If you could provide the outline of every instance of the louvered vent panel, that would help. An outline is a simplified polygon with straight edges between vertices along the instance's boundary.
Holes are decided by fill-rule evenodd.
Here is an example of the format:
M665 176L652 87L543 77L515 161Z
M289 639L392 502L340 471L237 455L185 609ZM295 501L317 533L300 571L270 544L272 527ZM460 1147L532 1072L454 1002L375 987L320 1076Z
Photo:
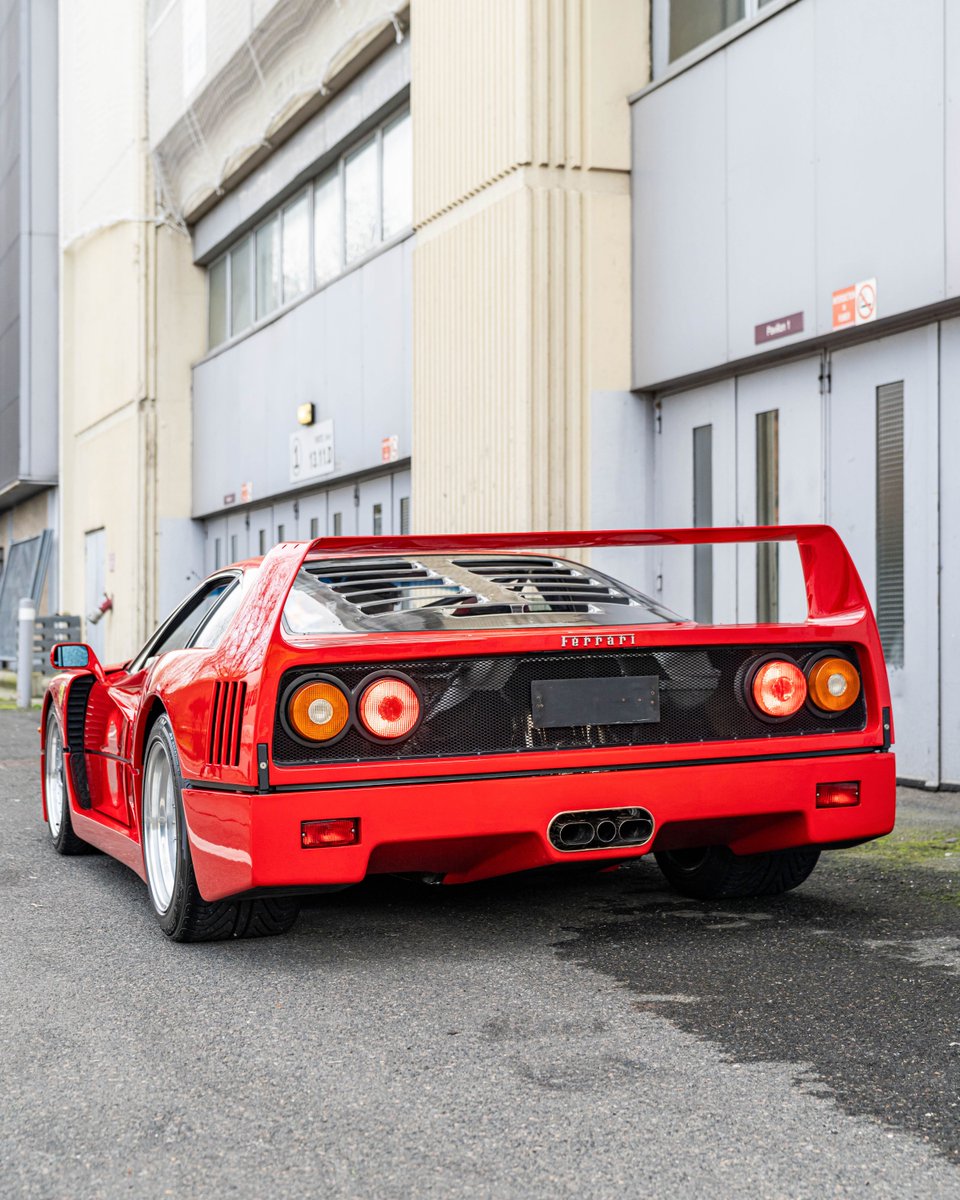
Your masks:
M311 561L307 569L339 596L367 616L408 611L417 608L478 603L478 598L461 585L443 577L428 567L414 561L398 559Z
M237 766L239 762L242 728L246 694L246 683L217 682L214 688L208 746L208 760L213 764L224 766Z
M876 551L877 557L876 616L885 656L890 665L902 667L904 663L904 427L904 384L900 381L877 387L876 500Z
M539 608L552 612L587 611L589 604L607 604L630 605L629 597L606 580L593 576L584 568L580 569L547 557L506 556L485 558L469 558L454 560L455 564L515 594L535 611Z

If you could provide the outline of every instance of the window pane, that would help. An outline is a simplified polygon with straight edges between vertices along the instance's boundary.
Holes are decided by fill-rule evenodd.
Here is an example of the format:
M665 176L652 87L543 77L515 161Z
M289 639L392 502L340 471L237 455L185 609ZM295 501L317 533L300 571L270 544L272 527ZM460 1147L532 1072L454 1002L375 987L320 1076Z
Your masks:
M669 59L673 61L744 17L744 0L670 0Z
M345 161L345 207L346 261L351 262L368 252L377 241L378 180L377 175L377 145L375 138Z
M778 410L756 413L756 519L758 526L779 524L778 435ZM778 621L778 601L779 595L778 572L779 547L777 543L758 543L757 548L757 620L764 622Z
M372 517L372 531L375 536L381 536L383 532L383 513L382 504L373 504Z
M310 519L310 533L309 535L311 539L317 539L319 536L319 519L315 517Z
M306 293L309 287L309 194L305 193L283 209L283 300L288 302Z
M317 182L314 194L314 227L315 278L318 285L324 283L338 274L341 269L341 225L339 172L335 170Z
M208 270L208 340L211 348L224 341L227 336L227 260L223 257Z
M876 617L885 656L890 666L902 667L904 663L904 394L903 380L878 387L876 393L877 419L876 450L876 526L877 594Z
M699 527L712 525L712 424L693 429L693 525ZM713 602L713 545L698 545L694 548L694 619L700 623L712 623Z
M246 237L230 254L231 306L231 334L240 333L253 322L253 275L252 264L253 242L252 237Z
M410 499L408 496L400 497L400 535L408 535L410 532Z
M332 535L336 537L342 536L342 512L335 512L333 515L333 523Z
M280 300L280 227L279 216L275 216L256 233L256 251L257 299L256 312L258 318L265 316L279 306Z
M384 130L383 139L383 239L390 238L412 224L412 157L411 120L408 114Z

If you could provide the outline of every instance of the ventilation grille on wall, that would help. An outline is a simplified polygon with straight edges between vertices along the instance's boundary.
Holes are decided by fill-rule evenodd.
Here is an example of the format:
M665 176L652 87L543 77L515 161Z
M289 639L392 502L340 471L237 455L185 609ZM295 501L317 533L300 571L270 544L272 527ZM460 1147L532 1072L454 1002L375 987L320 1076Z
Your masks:
M216 682L214 691L209 738L208 758L211 763L226 766L237 766L239 762L243 718L246 693L246 683Z

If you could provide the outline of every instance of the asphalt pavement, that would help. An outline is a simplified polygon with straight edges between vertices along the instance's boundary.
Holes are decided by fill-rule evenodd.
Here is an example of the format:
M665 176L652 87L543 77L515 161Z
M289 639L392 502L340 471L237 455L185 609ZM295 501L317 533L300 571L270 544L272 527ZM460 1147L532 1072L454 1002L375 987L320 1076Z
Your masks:
M569 1197L960 1197L960 796L903 792L899 831L871 847L825 855L810 881L794 894L768 901L698 903L669 894L653 862L591 876L513 878L465 889L428 888L388 879L310 902L294 932L281 939L193 946L167 943L154 921L140 880L102 854L66 860L52 852L39 810L37 715L0 711L0 1065L0 1197Z

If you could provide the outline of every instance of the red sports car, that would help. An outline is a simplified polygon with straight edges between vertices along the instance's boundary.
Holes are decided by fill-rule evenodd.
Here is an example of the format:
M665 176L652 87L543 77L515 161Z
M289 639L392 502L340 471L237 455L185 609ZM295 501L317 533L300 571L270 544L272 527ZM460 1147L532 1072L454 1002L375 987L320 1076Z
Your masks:
M894 821L895 777L889 692L878 632L863 585L836 532L827 526L336 539L280 544L265 557L219 570L187 597L131 662L103 668L88 646L60 643L42 710L43 811L54 846L63 855L97 847L126 863L144 879L162 929L174 940L193 941L284 932L295 920L301 894L342 887L378 873L398 873L450 884L574 862L604 867L652 852L671 885L698 898L768 895L791 889L809 876L822 849L846 846L890 832ZM565 556L574 547L597 560L612 548L790 540L798 544L806 586L808 619L794 624L704 625L677 616L631 586Z

